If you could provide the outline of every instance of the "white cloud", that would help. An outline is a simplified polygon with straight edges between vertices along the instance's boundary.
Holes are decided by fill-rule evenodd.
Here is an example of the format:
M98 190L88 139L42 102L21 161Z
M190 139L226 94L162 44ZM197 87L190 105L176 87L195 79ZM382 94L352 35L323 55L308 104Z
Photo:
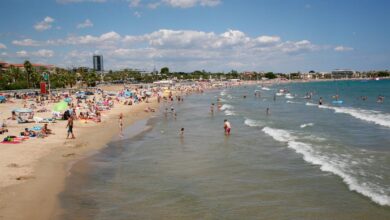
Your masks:
M24 39L22 40L16 40L12 41L12 44L19 46L40 46L41 43L37 41L30 39Z
M45 49L41 49L39 50L30 52L24 51L26 50L17 51L16 53L16 57L27 58L33 57L42 58L50 58L54 56L54 51Z
M23 50L19 51L17 51L16 54L17 57L27 57L28 55L27 51Z
M141 0L129 0L130 4L129 2L129 7L133 8L134 7L139 7L140 5Z
M7 49L7 46L1 43L0 44L0 49Z
M67 48L70 52L60 62L69 65L84 65L89 66L91 61L91 54L96 50L106 56L107 67L116 69L121 66L132 65L139 65L127 67L145 68L154 63L164 65L169 65L176 70L187 71L202 68L210 70L226 70L226 68L263 69L272 65L278 68L287 61L296 66L298 62L302 62L301 58L307 54L329 49L329 47L314 44L308 40L290 41L283 41L280 36L268 35L250 36L239 30L228 30L222 33L206 32L194 30L179 30L162 29L141 35L121 35L114 30L100 35L72 35L64 38L41 41L26 39L12 42L13 44L23 46L34 46ZM54 50L39 50L34 52L19 51L18 56L45 57L54 57Z
M38 57L49 58L54 56L54 51L45 49L42 49L34 52L32 52L32 55Z
M338 46L334 48L335 51L340 52L351 51L355 49L351 47L340 46Z
M43 21L39 22L38 23L34 25L35 30L40 31L42 31L47 30L52 28L52 24L54 21L54 19L48 16L46 17L45 17Z
M254 40L257 42L261 44L271 44L280 42L280 40L281 40L279 36L264 36L266 35L258 37Z
M150 9L154 9L158 8L161 4L160 2L156 2L152 3L148 3L147 7Z
M93 27L94 24L88 19L87 19L83 22L78 24L77 27L79 29L91 27Z
M137 11L135 11L134 14L135 17L140 18L141 17L141 13Z
M219 0L163 0L164 3L172 7L185 8L190 8L199 5L206 7L213 7L218 5L222 2Z

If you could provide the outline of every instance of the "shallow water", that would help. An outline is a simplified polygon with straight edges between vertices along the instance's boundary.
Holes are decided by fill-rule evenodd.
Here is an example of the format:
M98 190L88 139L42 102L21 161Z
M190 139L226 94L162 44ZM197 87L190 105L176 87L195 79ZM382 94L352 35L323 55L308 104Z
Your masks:
M261 90L261 97L254 97L253 93L258 87L229 88L186 97L184 103L174 104L178 115L175 120L170 114L166 117L161 115L149 121L147 125L142 123L129 128L124 139L117 139L100 153L80 162L72 168L72 174L67 180L67 187L60 197L65 212L62 219L390 219L390 129L387 125L390 113L390 99L381 104L376 103L376 95L383 95L389 98L390 81L358 82L331 82L278 85ZM316 104L320 96L329 104L334 93L338 93L345 103L337 106L329 105L320 107ZM226 117L232 123L232 134L227 138L223 133L223 121ZM217 97L221 98L221 110L211 115L209 111L211 102L217 103ZM290 95L276 96L276 102L273 95L282 87L290 90ZM310 91L315 93L312 101L301 98ZM185 128L184 138L178 137L181 126ZM360 100L359 96L369 96L367 101ZM147 126L151 128L141 133L135 131L143 131ZM266 115L267 106L270 110L270 115Z

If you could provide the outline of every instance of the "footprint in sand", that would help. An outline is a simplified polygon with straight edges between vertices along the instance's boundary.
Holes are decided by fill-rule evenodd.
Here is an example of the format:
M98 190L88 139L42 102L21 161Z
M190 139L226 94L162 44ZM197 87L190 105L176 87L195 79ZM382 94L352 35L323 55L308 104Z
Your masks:
M61 156L66 157L74 156L77 154L73 153L66 153L68 154L64 154Z
M17 168L21 167L17 164L15 163L11 163L6 166L8 167L13 168Z
M20 176L15 179L18 180L24 180L33 179L36 177L34 176L26 175L28 176Z

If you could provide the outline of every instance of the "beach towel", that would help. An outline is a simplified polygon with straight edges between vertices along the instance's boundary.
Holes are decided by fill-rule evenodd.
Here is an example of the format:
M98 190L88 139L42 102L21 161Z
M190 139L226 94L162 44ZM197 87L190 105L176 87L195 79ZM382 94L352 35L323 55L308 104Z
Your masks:
M4 141L0 142L2 144L19 144L22 142L20 141Z

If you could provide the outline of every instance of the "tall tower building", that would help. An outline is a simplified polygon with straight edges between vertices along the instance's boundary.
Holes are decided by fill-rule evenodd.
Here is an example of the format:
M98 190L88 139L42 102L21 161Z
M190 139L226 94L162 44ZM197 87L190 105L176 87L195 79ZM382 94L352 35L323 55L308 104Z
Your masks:
M93 69L98 72L102 72L104 71L103 62L103 56L101 55L93 55Z

